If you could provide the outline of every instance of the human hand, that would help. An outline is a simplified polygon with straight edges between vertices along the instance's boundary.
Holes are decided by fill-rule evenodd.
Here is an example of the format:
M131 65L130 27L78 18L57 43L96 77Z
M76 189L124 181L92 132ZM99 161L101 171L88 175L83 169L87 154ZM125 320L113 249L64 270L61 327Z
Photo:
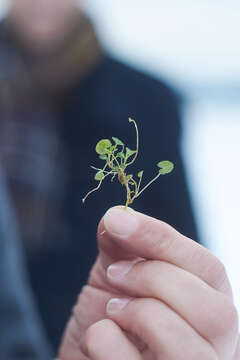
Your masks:
M231 287L223 264L209 251L192 240L179 233L168 224L131 210L124 211L120 208L113 208L105 214L99 225L98 234L99 256L92 270L88 285L82 291L67 328L59 354L59 360L118 360L122 359L137 360L176 360L240 360L240 343L238 331L238 315L233 303ZM120 311L116 311L118 306L124 306Z

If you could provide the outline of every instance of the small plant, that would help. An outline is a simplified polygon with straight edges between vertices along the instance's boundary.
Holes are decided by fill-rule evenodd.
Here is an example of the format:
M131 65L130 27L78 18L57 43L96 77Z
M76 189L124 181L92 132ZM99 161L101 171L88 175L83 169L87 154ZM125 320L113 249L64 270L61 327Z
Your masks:
M112 137L112 142L108 139L103 139L98 142L96 146L96 151L99 156L99 158L105 162L105 164L103 168L90 167L97 171L95 175L95 180L98 181L98 186L88 192L82 200L84 204L87 197L92 193L96 191L100 188L102 183L105 178L111 175L111 182L117 177L121 185L125 187L127 195L125 209L150 186L153 182L157 180L160 175L164 175L169 173L174 169L174 164L169 161L162 161L157 164L158 170L158 174L140 190L143 174L143 170L137 173L138 181L134 180L133 175L126 173L126 170L129 165L133 164L137 157L139 150L139 136L137 124L133 119L129 118L129 122L134 124L136 132L136 150L132 150L125 146L123 142L116 137Z

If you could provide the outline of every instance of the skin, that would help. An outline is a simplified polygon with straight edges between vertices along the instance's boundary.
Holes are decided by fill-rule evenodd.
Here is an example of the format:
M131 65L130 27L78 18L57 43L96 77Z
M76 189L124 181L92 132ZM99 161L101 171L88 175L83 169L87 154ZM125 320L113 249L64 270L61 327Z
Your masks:
M8 0L9 6L8 19L15 29L18 35L26 46L30 48L35 52L46 52L58 46L64 36L69 30L74 22L77 14L79 14L79 1L75 0L39 0L35 1L31 0Z
M125 359L142 360L240 360L240 342L237 311L233 303L232 289L223 264L208 250L180 233L166 223L129 209L125 211L118 206L109 210L99 224L98 233L99 256L91 272L88 284L82 290L67 327L59 353L58 360L120 360ZM117 305L123 307L117 309Z

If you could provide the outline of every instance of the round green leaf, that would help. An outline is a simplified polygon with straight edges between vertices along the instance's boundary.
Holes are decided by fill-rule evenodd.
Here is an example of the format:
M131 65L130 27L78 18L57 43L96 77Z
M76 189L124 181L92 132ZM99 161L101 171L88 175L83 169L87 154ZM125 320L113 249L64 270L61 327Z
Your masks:
M109 149L112 145L111 141L108 139L103 139L99 141L96 146L96 152L101 155L103 155L107 153L108 151L108 147Z
M116 145L120 145L123 146L124 145L122 141L119 139L115 137L112 137L112 138Z
M126 178L127 180L131 180L133 177L133 175L131 174L127 175Z
M116 154L116 157L121 157L119 158L125 159L125 156L123 152L120 152Z
M109 149L112 153L116 148L116 145L111 145L113 146L109 147Z
M96 181L100 181L104 178L104 174L103 171L100 171L96 173L95 178Z
M126 159L130 157L131 156L136 153L136 150L132 150L127 147L126 148Z
M98 157L102 160L107 160L108 158L108 156L106 155L101 155Z
M170 173L174 168L174 164L172 162L168 161L162 161L160 162L156 165L160 168L159 173L163 175Z

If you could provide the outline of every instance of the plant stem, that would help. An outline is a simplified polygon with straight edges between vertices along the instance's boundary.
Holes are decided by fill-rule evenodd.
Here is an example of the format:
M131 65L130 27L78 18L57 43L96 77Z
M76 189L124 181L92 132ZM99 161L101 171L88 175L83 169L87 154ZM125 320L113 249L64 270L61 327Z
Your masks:
M87 193L86 195L82 200L83 204L84 203L89 195L94 192L98 190L100 187L105 177L101 180L100 179L98 186Z
M125 185L127 192L127 198L124 210L126 210L129 204L130 202L131 204L131 194L128 184L127 180L125 184Z
M94 167L95 166L90 166L91 168L95 170L102 171L103 173L107 173L108 175L109 171L106 171L102 169ZM112 174L112 171L111 172Z
M111 181L112 183L114 179L118 173L117 172L113 172L114 175L113 176L111 179Z
M113 172L110 172L106 174L99 182L98 186L87 193L85 197L82 200L83 204L84 203L87 197L92 193L98 190L100 187L103 181L106 177L112 173ZM105 170L108 164L106 163L103 169L100 170L104 172L105 172Z
M136 198L139 193L141 183L142 179L142 175L139 180L136 193Z
M159 174L155 177L142 189L141 190L137 195L136 197L135 195L135 198L139 197L140 194L144 191L156 180L157 180L157 178L162 174L158 173Z
M138 128L136 123L135 120L134 120L130 118L129 117L129 122L133 122L135 127L136 133L136 152L134 157L129 163L125 163L126 165L127 166L133 163L136 159L138 154L139 148L139 137Z
M132 196L131 201L132 203L134 199L135 199L138 192L138 186L135 180L133 179L132 178L129 182L129 184L134 186L134 190L132 191L130 191L130 196L132 192L134 193L133 198Z

